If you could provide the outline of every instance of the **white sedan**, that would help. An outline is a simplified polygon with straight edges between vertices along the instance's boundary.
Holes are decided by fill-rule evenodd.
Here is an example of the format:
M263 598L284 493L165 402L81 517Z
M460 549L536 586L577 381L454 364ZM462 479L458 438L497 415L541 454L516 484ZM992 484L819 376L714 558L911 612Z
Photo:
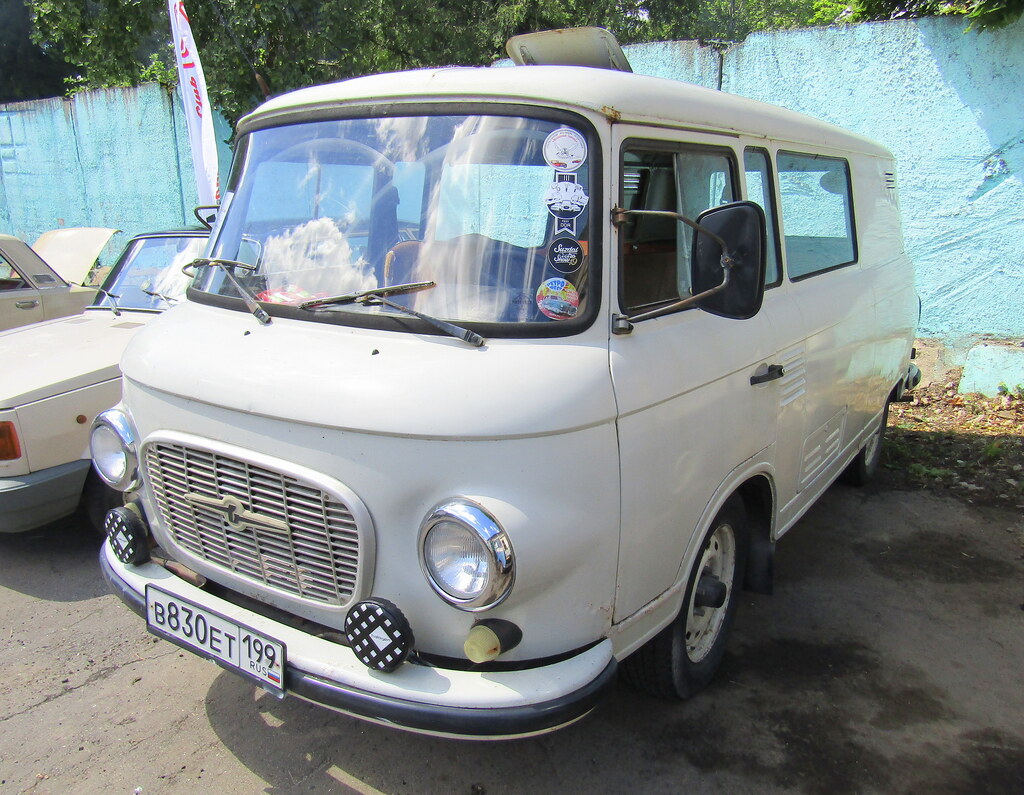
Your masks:
M135 330L182 297L189 280L180 269L203 252L209 232L188 230L140 235L131 240L103 283L99 296L82 314L0 332L0 506L0 532L22 532L69 515L82 503L93 521L101 521L109 502L120 498L91 473L88 444L89 431L95 415L121 400L120 356Z

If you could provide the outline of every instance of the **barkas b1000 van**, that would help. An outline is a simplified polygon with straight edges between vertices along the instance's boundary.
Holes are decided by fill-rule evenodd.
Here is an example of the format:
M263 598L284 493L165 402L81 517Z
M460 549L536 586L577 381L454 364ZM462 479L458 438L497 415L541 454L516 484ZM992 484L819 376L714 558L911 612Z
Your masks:
M95 466L128 503L107 515L102 565L112 588L160 635L281 695L288 693L366 719L420 732L463 737L515 737L553 730L587 715L618 678L665 697L686 698L709 681L723 654L741 588L769 592L775 543L841 473L865 481L878 464L888 405L916 381L910 350L918 314L910 263L903 253L892 156L879 144L813 119L738 97L663 79L580 66L526 65L505 68L454 68L372 76L299 91L270 101L240 122L233 170L206 256L192 264L188 300L139 331L123 357L124 402L99 417L91 437Z

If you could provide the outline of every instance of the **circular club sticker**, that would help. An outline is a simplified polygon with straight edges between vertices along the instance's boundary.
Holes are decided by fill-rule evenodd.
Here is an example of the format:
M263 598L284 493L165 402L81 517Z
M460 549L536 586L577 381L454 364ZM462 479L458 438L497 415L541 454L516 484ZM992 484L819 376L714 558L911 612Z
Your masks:
M566 320L576 316L579 304L579 296L575 286L565 279L559 278L551 278L542 283L536 294L536 301L539 309L545 316L554 320Z
M543 154L547 163L558 172L575 172L587 159L587 143L585 137L579 132L571 128L563 127L551 132L545 140L543 147Z
M582 265L584 254L582 245L575 239L566 237L554 240L549 247L547 256L548 262L554 270L564 274L574 273Z

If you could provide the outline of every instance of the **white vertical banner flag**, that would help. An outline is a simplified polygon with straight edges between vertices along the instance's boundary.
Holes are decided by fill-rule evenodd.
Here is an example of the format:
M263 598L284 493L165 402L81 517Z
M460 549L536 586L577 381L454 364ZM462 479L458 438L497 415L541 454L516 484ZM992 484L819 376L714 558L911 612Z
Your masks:
M168 0L169 15L174 43L179 80L179 86L184 108L200 205L216 205L220 199L217 148L205 78L184 4L181 0Z

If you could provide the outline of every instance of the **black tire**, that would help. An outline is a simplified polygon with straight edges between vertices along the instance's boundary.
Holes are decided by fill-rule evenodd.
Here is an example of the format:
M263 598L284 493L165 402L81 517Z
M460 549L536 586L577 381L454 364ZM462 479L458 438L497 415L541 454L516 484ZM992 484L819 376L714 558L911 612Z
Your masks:
M841 479L848 484L856 486L863 486L870 482L876 474L882 457L883 443L889 410L889 402L887 401L883 409L880 423L862 448L841 475Z
M123 494L106 485L94 470L90 469L83 490L80 506L89 520L94 529L101 535L105 535L104 520L108 511L115 507L123 505Z
M687 700L710 682L722 659L737 607L747 557L748 537L746 510L740 498L734 495L722 508L711 525L689 575L683 603L679 613L673 622L624 661L620 668L624 680L633 687L661 698ZM727 589L722 607L696 607L694 603L698 583L702 574L711 574L715 571L724 575L720 580ZM728 576L719 564L731 554L727 548L731 540L732 565Z

